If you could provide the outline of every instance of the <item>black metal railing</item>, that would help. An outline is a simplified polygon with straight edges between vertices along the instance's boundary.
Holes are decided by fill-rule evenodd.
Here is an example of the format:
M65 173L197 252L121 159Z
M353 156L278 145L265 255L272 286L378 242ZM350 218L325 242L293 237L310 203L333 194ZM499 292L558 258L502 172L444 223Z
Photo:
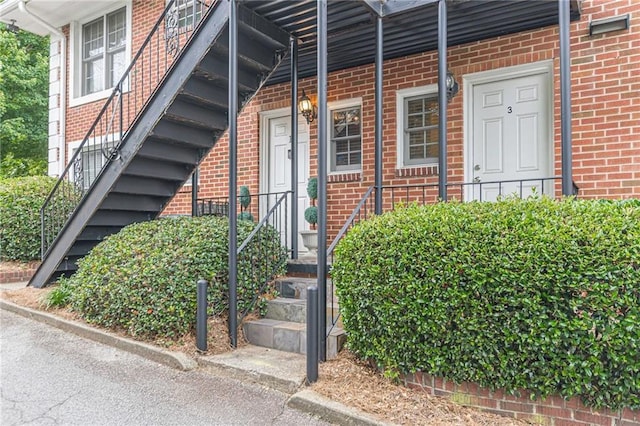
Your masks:
M266 216L279 201L284 196L292 192L288 191L287 192L267 193L262 193L237 196L236 209L239 219L255 221L259 218ZM229 197L210 197L208 198L198 198L196 212L197 216L209 215L229 217ZM273 226L280 233L283 244L287 247L289 253L291 247L290 240L291 237L288 220L288 210L279 214L273 214L270 219L269 225ZM289 200L285 199L286 208L289 209Z
M561 192L562 177L555 177L512 180L479 182L447 183L447 201L455 200L480 201L494 201L500 197L511 196L522 198L534 195L558 197ZM407 205L413 203L424 204L432 204L439 201L439 188L438 183L432 184L390 185L381 187L383 212L392 210L399 205ZM374 207L375 203L372 195L376 192L375 187L370 186L327 249L327 260L329 264L333 264L335 248L339 242L355 224L372 216L375 211ZM339 321L340 315L335 308L337 301L335 297L335 289L332 280L326 280L328 297L332 299L327 302L331 312L331 322L328 326L327 337ZM579 191L578 186L573 181L573 195L577 196Z
M247 275L238 277L238 282L246 282L249 286L238 289L239 313L238 321L240 324L247 314L255 309L256 305L268 286L284 268L289 257L288 232L289 199L291 191L275 194L261 194L274 201L268 204L268 210L249 235L240 245L237 250L238 272Z
M116 84L81 143L73 152L67 166L41 208L42 245L41 249L43 258L84 196L108 164L120 158L119 149L128 132L149 100L177 60L205 15L218 0L169 0L164 10L135 55L121 78Z

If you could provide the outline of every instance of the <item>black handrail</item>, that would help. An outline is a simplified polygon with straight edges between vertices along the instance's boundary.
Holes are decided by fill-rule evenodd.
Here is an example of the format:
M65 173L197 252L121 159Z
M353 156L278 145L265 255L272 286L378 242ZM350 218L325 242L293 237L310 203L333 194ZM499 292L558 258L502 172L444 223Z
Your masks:
M211 11L218 0L199 0L194 3L193 15L194 25L178 29L180 8L191 4L191 0L169 0L161 14L102 107L86 135L71 157L63 172L46 199L40 210L41 218L41 252L43 258L89 189L111 162L119 158L119 148L131 126L135 123L144 107L175 63L207 13Z
M275 203L262 218L251 232L240 245L237 250L238 262L245 261L245 255L253 259L249 260L254 270L250 272L250 277L256 277L260 282L252 283L253 296L250 302L240 314L237 323L241 323L248 313L254 309L259 297L263 295L267 286L275 277L277 271L286 263L287 259L286 255L279 256L277 247L273 252L267 253L261 253L260 256L252 256L252 253L247 253L248 249L253 241L261 236L261 234L266 232L277 233L282 236L282 229L279 229L276 224L283 222L285 226L284 235L285 241L288 236L288 230L286 229L288 209L288 198L292 191L288 191L281 194ZM271 263L275 256L276 261Z

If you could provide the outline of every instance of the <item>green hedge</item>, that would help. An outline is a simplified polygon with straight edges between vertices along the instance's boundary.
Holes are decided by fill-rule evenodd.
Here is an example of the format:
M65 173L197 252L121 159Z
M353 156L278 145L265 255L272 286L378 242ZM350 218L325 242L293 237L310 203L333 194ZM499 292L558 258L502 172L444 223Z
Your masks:
M493 389L501 387L513 392L524 389L541 398L550 394L581 398L588 406L640 408L640 204L637 200L618 202L531 200L505 200L494 203L442 203L425 207L413 206L373 218L354 227L338 245L332 270L351 349L363 358L372 360L392 374L419 370L460 382L468 380Z
M55 305L68 305L88 322L124 331L133 336L146 337L180 337L195 327L197 279L207 279L210 283L208 296L209 314L220 314L228 309L228 219L219 217L207 216L198 218L184 217L163 219L131 225L104 240L79 262L79 269L70 279L63 279L48 301ZM276 273L282 273L286 260L286 251L280 244L280 236L274 228L266 227L259 233L260 237L247 247L247 254L240 257L238 263L238 289L239 311L243 310L258 296L259 288L276 267ZM242 242L254 227L251 222L239 221L238 226L238 239Z
M40 259L41 239L40 209L57 180L46 176L32 176L19 178L0 179L0 260L21 261Z

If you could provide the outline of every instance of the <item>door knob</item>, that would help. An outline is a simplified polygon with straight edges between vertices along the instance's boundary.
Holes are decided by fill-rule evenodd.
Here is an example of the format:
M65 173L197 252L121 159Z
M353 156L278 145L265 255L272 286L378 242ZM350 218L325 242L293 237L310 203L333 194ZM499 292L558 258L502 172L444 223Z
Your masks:
M480 171L481 167L479 164L476 164L474 167L474 171Z

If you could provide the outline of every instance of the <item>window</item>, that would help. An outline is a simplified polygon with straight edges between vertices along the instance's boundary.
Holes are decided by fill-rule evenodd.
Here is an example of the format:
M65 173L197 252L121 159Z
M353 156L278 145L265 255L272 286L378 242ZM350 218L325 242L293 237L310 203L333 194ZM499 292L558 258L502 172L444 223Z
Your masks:
M173 6L168 13L174 15L172 19L167 19L167 27L175 27L177 22L177 29L184 30L192 29L198 22L201 18L206 4L201 0L175 0ZM168 3L171 0L167 0Z
M330 114L331 120L330 140L331 146L331 171L340 171L359 170L361 167L361 159L362 155L361 150L361 106L353 106L345 108L331 110Z
M81 75L82 85L81 94L84 96L111 88L119 81L126 69L127 63L126 59L127 37L126 8L122 8L83 25L81 31L81 42L82 56Z
M396 92L397 128L397 165L398 169L417 166L437 166L439 151L439 106L437 90L437 85L432 85L403 89Z
M104 164L104 157L99 147L97 146L90 146L84 148L81 154L76 158L74 166L74 180L79 188L86 190L90 188ZM78 149L73 149L74 153Z
M439 120L438 103L437 93L433 95L421 96L405 98L404 107L404 128L403 149L404 165L408 165L423 164L437 162L438 157L439 133L438 124Z

